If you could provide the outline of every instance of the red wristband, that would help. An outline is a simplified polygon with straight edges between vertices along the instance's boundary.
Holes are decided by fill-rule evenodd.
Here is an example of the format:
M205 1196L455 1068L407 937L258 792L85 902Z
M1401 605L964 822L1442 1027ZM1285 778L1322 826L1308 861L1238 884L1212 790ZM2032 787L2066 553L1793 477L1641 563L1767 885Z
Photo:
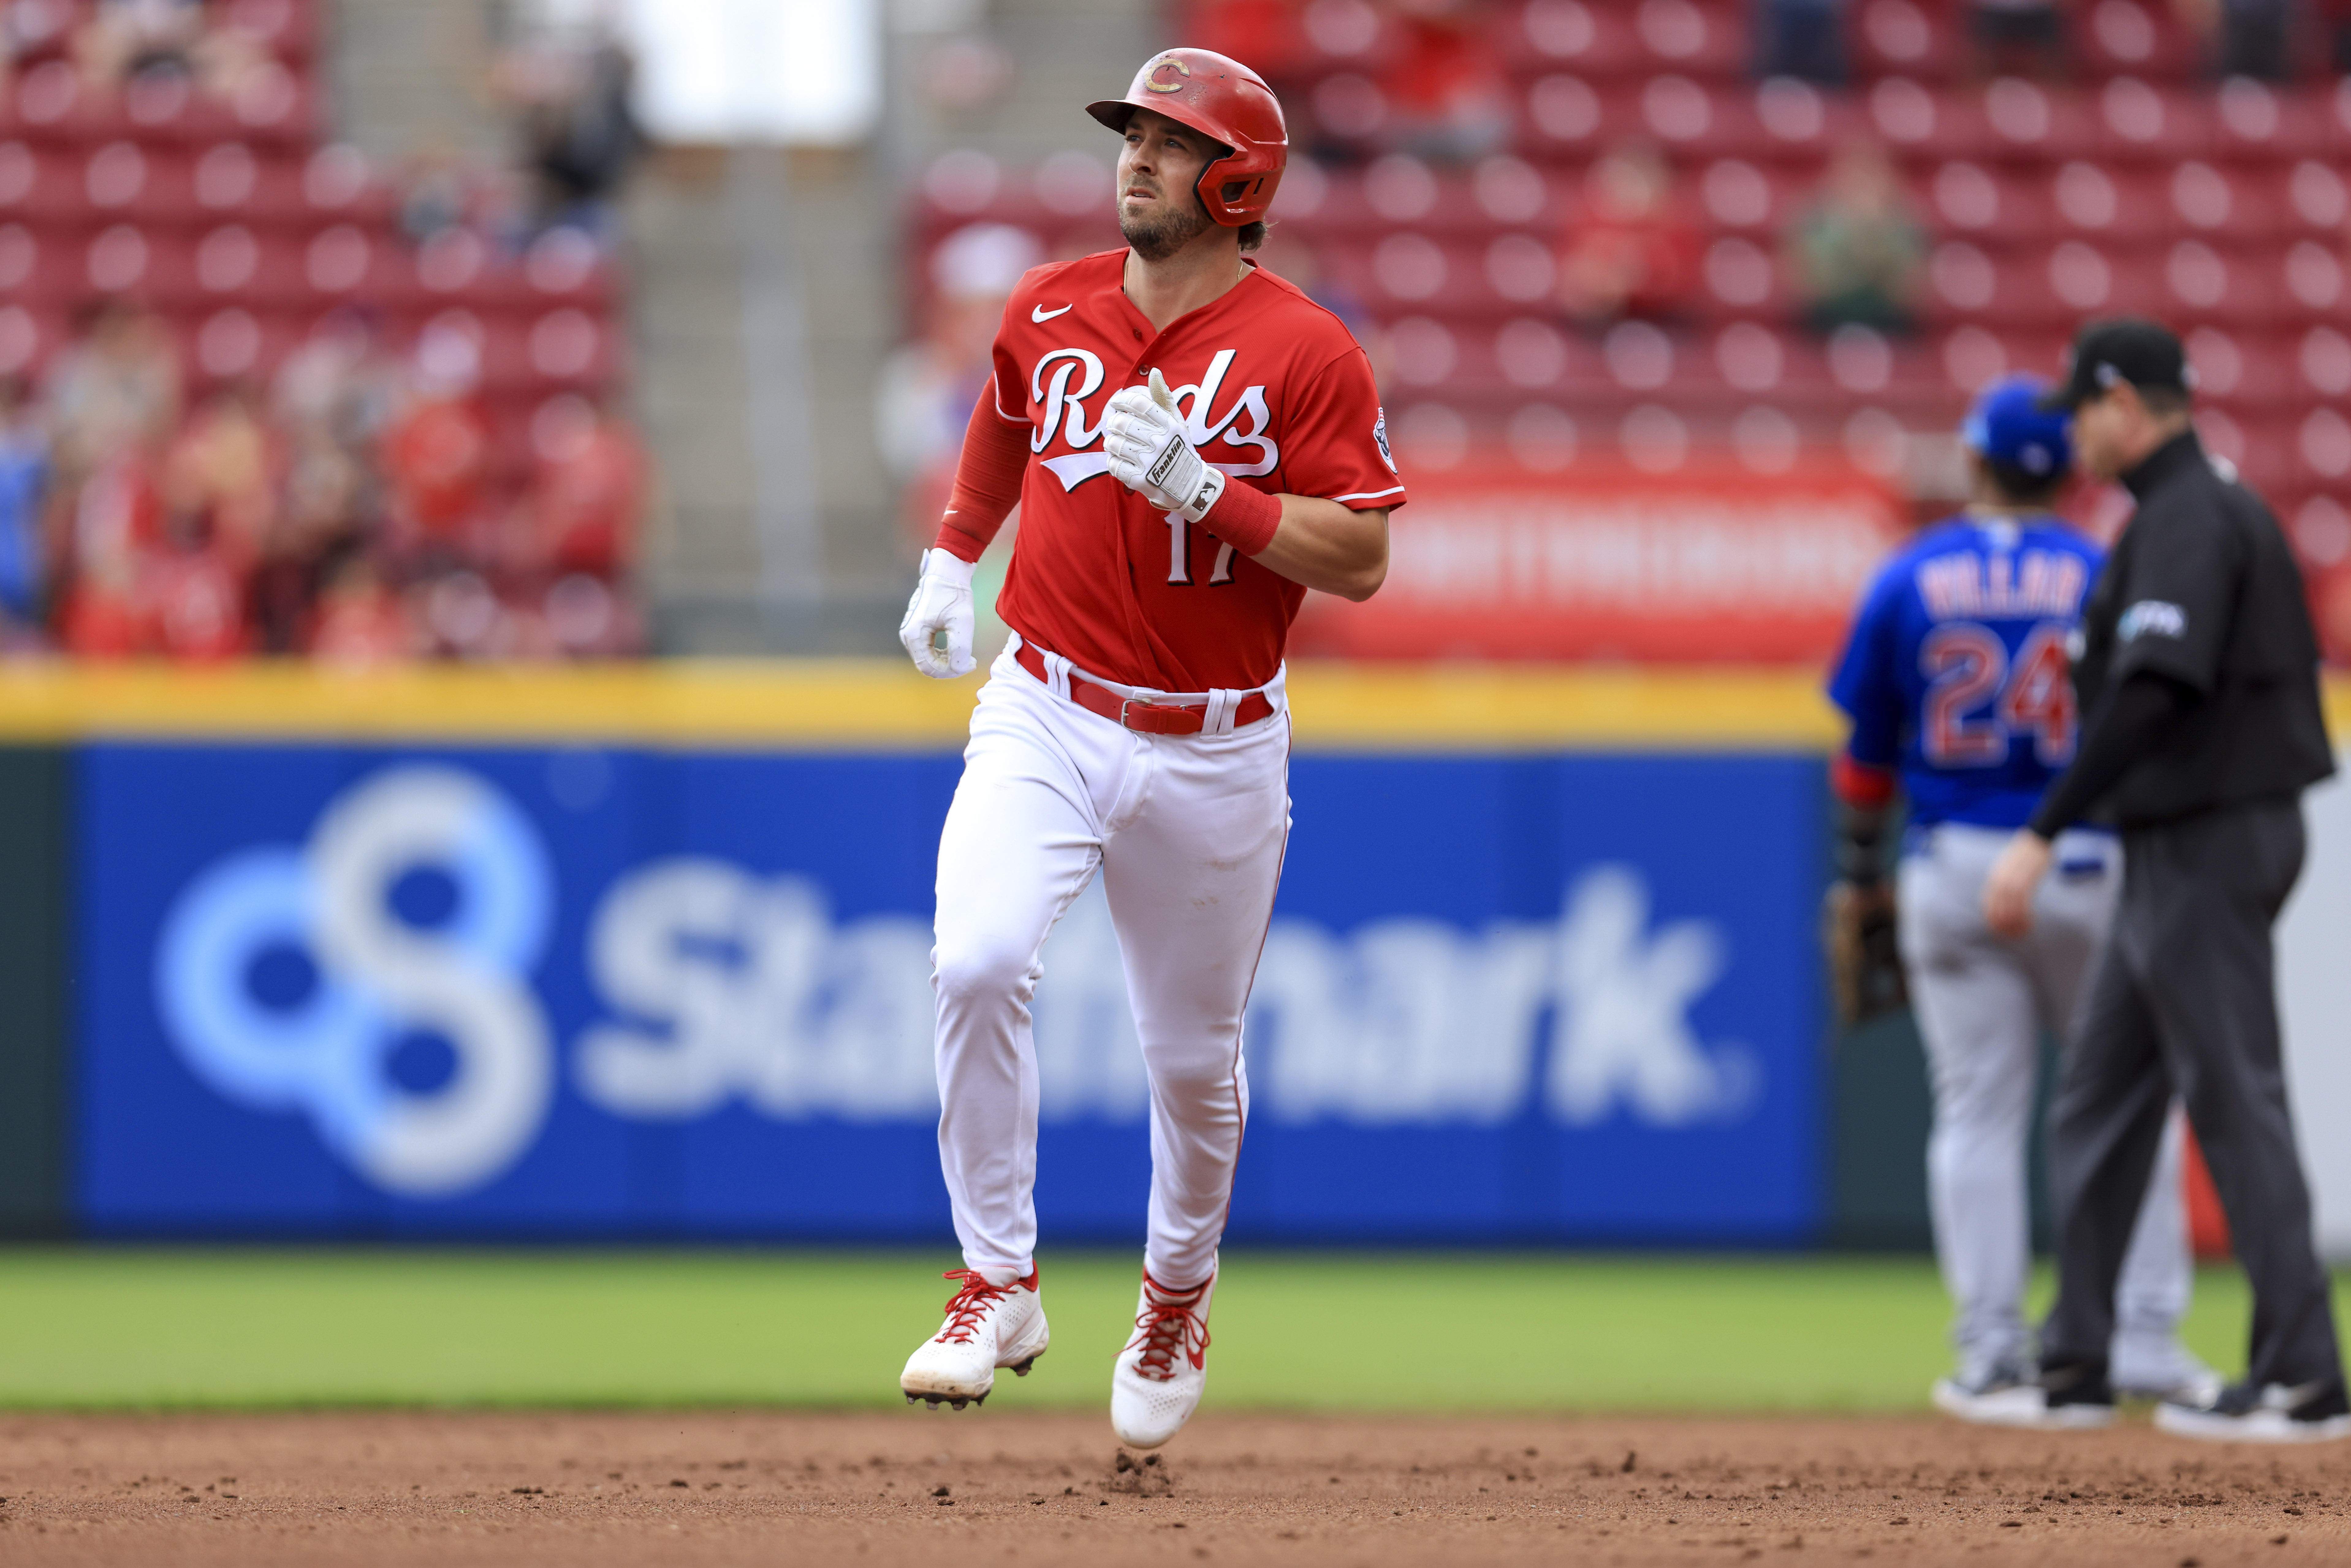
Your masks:
M1280 498L1228 477L1226 486L1203 520L1203 526L1245 556L1255 557L1271 543L1280 521L1282 508Z
M1879 810L1891 803L1896 791L1896 778L1891 769L1858 761L1847 751L1839 751L1832 760L1830 777L1834 795L1846 805L1864 810Z

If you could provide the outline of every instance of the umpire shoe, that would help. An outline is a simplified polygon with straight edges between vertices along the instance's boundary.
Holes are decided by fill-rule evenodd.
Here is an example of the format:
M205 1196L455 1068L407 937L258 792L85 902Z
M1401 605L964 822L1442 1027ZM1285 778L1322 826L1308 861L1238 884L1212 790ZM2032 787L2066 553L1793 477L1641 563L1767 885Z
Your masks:
M2046 1369L2037 1381L2025 1378L2017 1369L1996 1367L1974 1378L1938 1382L1932 1398L1938 1410L1978 1425L2047 1430L2083 1430L2107 1427L2115 1418L2114 1395L2102 1368L2080 1366Z
M1216 1276L1189 1290L1168 1290L1155 1281L1144 1270L1134 1332L1114 1364L1111 1412L1113 1431L1123 1444L1139 1448L1159 1448L1179 1431L1197 1407L1205 1388L1205 1356L1209 1342L1207 1324Z
M1006 1366L1023 1377L1048 1346L1050 1335L1039 1292L1039 1273L1033 1267L1027 1278L999 1285L990 1283L980 1272L969 1269L948 1271L943 1277L962 1284L946 1304L944 1328L912 1354L901 1376L901 1386L910 1406L919 1398L934 1408L945 1401L959 1411L971 1403L983 1403L992 1390L995 1370Z
M2154 1419L2158 1428L2179 1436L2211 1440L2283 1444L2325 1441L2351 1437L2351 1406L2343 1380L2292 1386L2272 1385L2257 1388L2249 1383L2231 1385L2206 1400L2168 1399L2158 1406Z

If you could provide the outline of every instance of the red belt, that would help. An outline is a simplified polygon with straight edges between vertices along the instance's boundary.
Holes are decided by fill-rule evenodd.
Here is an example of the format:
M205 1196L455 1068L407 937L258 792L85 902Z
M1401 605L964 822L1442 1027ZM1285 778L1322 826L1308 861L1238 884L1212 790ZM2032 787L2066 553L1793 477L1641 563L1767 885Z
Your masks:
M1181 706L1142 698L1125 698L1072 671L1070 680L1070 697L1074 703L1134 732L1158 735L1190 735L1201 732L1206 719L1205 705ZM1260 692L1251 692L1238 704L1233 721L1236 728L1269 717L1274 711L1271 702ZM1016 662L1040 683L1051 684L1042 653L1023 641L1015 652Z

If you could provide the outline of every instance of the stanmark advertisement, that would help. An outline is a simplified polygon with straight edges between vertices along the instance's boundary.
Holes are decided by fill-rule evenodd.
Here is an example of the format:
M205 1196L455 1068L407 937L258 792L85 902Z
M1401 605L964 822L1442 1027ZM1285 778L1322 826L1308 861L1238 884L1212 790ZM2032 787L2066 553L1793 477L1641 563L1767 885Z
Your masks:
M99 746L81 753L78 1207L97 1233L944 1239L949 1232L935 1152L929 957L934 846L960 763L954 756L689 756L647 752ZM1802 1242L1819 1222L1819 1006L1811 922L1821 875L1819 763L1795 757L1301 757L1292 768L1297 826L1248 1018L1253 1111L1232 1216L1236 1239ZM1075 904L1048 944L1033 1015L1042 1090L1039 1210L1051 1240L1139 1239L1147 1164L1146 1092L1113 930L1098 887Z

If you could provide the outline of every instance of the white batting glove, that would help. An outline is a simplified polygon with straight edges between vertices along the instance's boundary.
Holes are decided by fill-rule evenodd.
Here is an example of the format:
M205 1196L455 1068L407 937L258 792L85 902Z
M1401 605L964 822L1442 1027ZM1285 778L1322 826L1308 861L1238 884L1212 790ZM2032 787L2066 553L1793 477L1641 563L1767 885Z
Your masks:
M1147 388L1129 387L1115 394L1107 405L1102 427L1111 473L1130 489L1145 497L1156 508L1201 522L1224 491L1228 476L1204 461L1188 442L1185 421L1159 370L1151 371Z
M899 632L900 640L919 671L935 679L955 678L968 674L977 666L972 649L975 622L972 585L975 566L943 549L932 549L924 553L920 578ZM943 632L946 645L944 655L935 647L935 639Z

